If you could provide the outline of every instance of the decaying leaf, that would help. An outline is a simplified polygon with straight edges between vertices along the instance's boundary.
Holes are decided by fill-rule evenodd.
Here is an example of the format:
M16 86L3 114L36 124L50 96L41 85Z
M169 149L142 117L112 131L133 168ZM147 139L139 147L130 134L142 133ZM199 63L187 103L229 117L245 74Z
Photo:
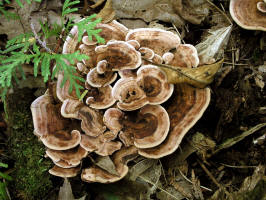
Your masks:
M129 175L129 179L133 181L135 181L139 175L140 175L145 171L154 165L157 161L158 160L150 159L144 159L140 161L131 168L130 167Z
M104 3L105 0L98 0L96 3L90 6L92 8L96 8Z
M58 198L58 200L85 200L86 196L86 195L78 199L75 199L73 194L72 191L71 185L67 178L66 179L65 177L64 182L62 187L60 187Z
M178 84L182 83L186 83L198 88L203 88L210 84L213 80L215 75L222 65L223 61L223 59L213 64L199 66L198 68L181 68L179 67L162 64L154 64L160 67L167 75L169 83Z
M113 162L110 158L109 156L101 156L103 157L99 157L96 159L96 163L95 164L99 167L105 170L111 174L118 175L119 177L118 171L117 173L116 168Z
M226 46L228 42L229 37L232 29L232 25L228 26L213 30L212 29L208 30L208 36L203 39L203 41L195 46L198 52L198 53L200 60L200 64L208 64L213 63L214 60L212 59L219 59L219 57L223 54L223 50Z
M97 14L97 18L101 18L102 19L102 23L106 23L110 22L114 19L115 15L115 12L112 6L112 0L107 0L105 5L103 9Z

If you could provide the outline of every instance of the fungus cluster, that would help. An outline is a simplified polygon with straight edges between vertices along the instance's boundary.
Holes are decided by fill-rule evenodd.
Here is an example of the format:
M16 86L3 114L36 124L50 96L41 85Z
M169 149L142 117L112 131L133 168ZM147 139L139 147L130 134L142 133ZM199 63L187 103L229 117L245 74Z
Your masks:
M63 72L58 73L56 89L56 94L49 91L35 100L31 106L33 118L35 133L47 148L46 155L51 158L55 165L49 172L54 175L64 177L76 176L82 169L81 176L82 180L89 182L95 182L108 183L117 181L124 177L128 171L127 162L139 155L149 158L160 158L174 152L178 147L183 137L202 115L209 103L210 97L209 88L201 89L184 84L175 85L168 83L166 74L156 64L169 64L175 66L190 68L198 66L199 62L196 49L191 45L180 44L180 38L172 32L150 28L142 28L130 30L115 20L110 23L97 25L102 31L98 34L106 40L106 45L98 45L95 38L89 39L87 35L83 34L81 42L78 42L77 26L71 30L71 34L64 43L63 54L72 53L79 50L91 58L75 64L78 75L87 79L83 87L88 91L83 101L79 100L75 92L68 92L70 86L67 80L62 88ZM83 163L87 168L81 166L81 162L89 153L93 158L110 156L115 168L113 173L92 163Z

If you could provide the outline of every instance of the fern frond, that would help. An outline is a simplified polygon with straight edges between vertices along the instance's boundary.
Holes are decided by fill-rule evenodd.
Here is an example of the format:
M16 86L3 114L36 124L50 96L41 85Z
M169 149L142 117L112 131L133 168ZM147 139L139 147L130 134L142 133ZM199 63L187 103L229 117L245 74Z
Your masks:
M21 0L15 0L18 5L22 8L24 7L23 2L22 4ZM32 0L28 0L25 1L29 4L33 3L32 2ZM39 3L43 0L33 0L34 1Z
M71 54L54 54L53 57L55 59L56 65L52 75L52 79L55 75L55 74L62 70L64 73L64 77L61 86L62 87L65 83L68 80L70 84L69 91L70 92L72 92L73 88L74 88L78 97L80 97L80 90L84 88L78 83L81 82L85 82L85 80L81 77L77 75L76 68L72 65L74 65L76 61L81 61L84 59L88 59L88 56L79 53L79 51L78 51Z
M33 33L24 33L26 34L21 34L12 38L13 39L8 40L7 45L6 43L6 48L7 48L13 45L26 42L29 41L30 43L30 38L32 38L34 36Z
M70 8L71 6L79 4L81 2L78 0L73 1L69 0L66 0L63 5L62 12L62 17L63 17L68 14L74 12L78 10L78 8Z
M97 33L101 32L101 29L95 29L96 25L102 21L100 20L102 19L98 18L93 21L92 21L95 17L96 19L96 14L94 14L82 20L75 24L78 28L78 42L82 41L81 40L81 38L84 32L87 32L89 39L92 40L93 35L96 39L98 43L103 43L104 45L105 41L104 38L103 38Z

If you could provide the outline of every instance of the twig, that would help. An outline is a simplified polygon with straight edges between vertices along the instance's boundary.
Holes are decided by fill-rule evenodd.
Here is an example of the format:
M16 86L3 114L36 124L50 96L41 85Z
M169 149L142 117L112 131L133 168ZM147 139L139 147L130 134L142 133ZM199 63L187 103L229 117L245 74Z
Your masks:
M35 38L42 47L48 52L52 54L53 53L51 49L50 48L46 46L46 42L41 40L36 31L33 23L31 21L30 25Z
M258 166L234 166L222 163L220 163L221 165L232 168L237 168L241 169L250 168L255 168Z
M140 178L144 181L154 186L155 186L160 190L164 192L175 199L179 200L180 199L176 197L172 194L162 188L158 186L154 183L142 176L139 176L139 178Z
M234 64L236 66L248 66L248 64L240 63L236 64L238 63L225 62L222 63L227 64L233 65Z
M223 186L219 183L218 182L214 177L212 174L198 158L197 161L199 163L202 168L210 178L213 182L218 188L222 189L229 198L230 199L232 199L232 197L230 193L223 187L225 186Z
M234 25L233 24L229 17L218 7L213 3L211 1L207 0L206 0L209 4L216 8L218 12L220 12L227 20L230 24L230 25Z
M234 145L245 138L246 137L252 134L262 128L266 126L266 123L262 123L260 124L259 124L246 131L245 131L241 134L233 138L231 138L227 140L218 146L212 153L208 155L208 158L224 149L228 148Z
M183 178L187 181L192 184L192 181L185 176L179 168L178 167L179 172ZM200 186L201 188L211 192L213 191L211 189L204 186Z
M172 25L180 38L183 44L186 44L184 40L182 38L180 33L174 23L172 23Z

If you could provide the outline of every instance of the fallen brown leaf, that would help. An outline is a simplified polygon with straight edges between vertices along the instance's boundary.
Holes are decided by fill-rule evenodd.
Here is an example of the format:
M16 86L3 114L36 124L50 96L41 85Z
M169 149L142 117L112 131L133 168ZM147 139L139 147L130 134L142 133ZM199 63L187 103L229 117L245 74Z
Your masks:
M166 73L168 78L168 82L174 84L186 83L195 87L199 88L203 88L210 84L213 80L215 75L222 65L223 61L223 59L219 61L212 64L199 66L198 68L183 68L169 65L161 64L157 64L151 63L159 67Z
M97 18L101 18L102 19L102 23L106 23L110 22L114 19L115 15L115 12L112 6L112 0L107 0L105 5L103 9L97 14Z

